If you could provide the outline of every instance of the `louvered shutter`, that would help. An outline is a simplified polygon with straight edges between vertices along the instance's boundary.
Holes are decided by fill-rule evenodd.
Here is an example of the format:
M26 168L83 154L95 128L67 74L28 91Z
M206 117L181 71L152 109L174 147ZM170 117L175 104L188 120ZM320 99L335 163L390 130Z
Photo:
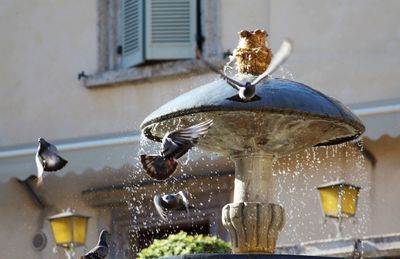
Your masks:
M145 51L145 60L170 59L179 59L194 58L196 45L195 37L196 33L196 0L149 0L145 2L145 32L146 36Z
M122 67L127 68L136 65L144 61L143 34L143 24L144 20L143 15L144 7L143 0L121 0L121 31L122 53Z

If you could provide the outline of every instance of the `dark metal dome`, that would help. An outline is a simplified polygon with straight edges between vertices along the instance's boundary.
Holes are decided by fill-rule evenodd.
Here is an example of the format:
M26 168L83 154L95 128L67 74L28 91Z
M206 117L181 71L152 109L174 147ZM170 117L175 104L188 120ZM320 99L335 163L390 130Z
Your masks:
M338 101L301 83L283 79L269 79L257 85L256 96L251 102L244 102L238 98L236 91L223 80L218 80L192 90L170 101L152 113L143 121L141 128L147 138L159 141L166 132L174 129L188 126L207 119L214 119L214 124L206 136L199 143L200 148L221 154L228 155L238 152L260 152L281 155L299 151L312 146L337 144L357 138L363 133L365 129L361 121L346 107Z

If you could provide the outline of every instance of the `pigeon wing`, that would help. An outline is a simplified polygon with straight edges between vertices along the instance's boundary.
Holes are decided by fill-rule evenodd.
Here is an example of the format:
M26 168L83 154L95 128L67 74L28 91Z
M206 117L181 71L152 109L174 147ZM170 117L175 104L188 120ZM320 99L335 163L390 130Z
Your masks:
M171 159L172 160L164 160L164 158L158 155L147 155L143 154L140 156L140 160L143 168L147 174L148 175L152 178L159 181L163 181L167 179L173 174L174 174L177 168L178 164L175 160Z
M171 158L177 159L184 155L185 153L197 143L199 138L207 133L208 130L211 126L213 122L212 120L208 120L187 128L176 130L172 132L167 134L163 139L163 144L162 142L163 149L162 154L166 159Z
M51 152L52 152L58 155L59 152L56 146L50 143L48 143L47 149Z
M188 200L185 195L183 191L179 191L176 195L180 196L182 201L184 205L188 216L189 216L189 204Z
M245 87L245 85L229 77L222 72L214 66L202 58L201 59L201 60L209 69L215 73L219 74L223 79L224 80L232 87L237 90L239 90L241 86L242 87Z
M43 167L42 160L39 155L38 152L35 157L36 167L37 165L37 170L38 184L41 184L43 179L42 177L43 177L44 168Z
M104 246L97 246L95 247L87 253L85 254L83 258L88 259L104 259L108 254L108 248Z
M160 216L164 221L167 221L167 214L164 208L162 207L161 203L161 199L162 199L160 195L155 195L153 199L153 200L156 210Z
M219 74L230 86L236 90L240 90L240 88L246 87L246 85L229 77L213 65L204 59L199 49L196 49L196 55L209 69L215 73Z
M256 85L266 77L270 74L274 72L279 66L285 62L291 53L292 49L292 44L290 40L286 39L287 40L284 40L276 54L274 55L270 64L264 73L259 76L250 84L255 85Z
M43 160L45 161L44 168L45 171L56 171L61 169L69 162L55 153L48 150L46 151L41 153L39 157Z

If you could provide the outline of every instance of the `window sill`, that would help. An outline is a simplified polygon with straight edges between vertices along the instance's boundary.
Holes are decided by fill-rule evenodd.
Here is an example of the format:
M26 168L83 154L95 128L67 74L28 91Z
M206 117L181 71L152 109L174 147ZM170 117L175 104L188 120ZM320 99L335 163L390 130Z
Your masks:
M161 79L162 78L172 76L176 76L193 73L195 74L204 73L210 70L199 60L186 60L184 61L179 61L165 62L157 64L120 70L107 71L92 75L87 76L84 81L84 86L87 88L94 88L114 86L137 82L147 80ZM217 66L221 65L223 61L220 59L212 59L208 61Z

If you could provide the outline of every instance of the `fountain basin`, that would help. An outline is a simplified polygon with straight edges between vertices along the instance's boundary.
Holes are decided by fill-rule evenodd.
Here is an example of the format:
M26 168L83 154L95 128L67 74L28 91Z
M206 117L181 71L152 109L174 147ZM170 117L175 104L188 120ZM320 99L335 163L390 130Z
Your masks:
M337 144L355 139L365 131L363 124L350 110L338 101L320 92L300 83L284 79L269 79L257 85L255 100L248 102L241 101L237 96L237 92L222 79L199 87L177 97L150 114L142 123L141 128L147 138L160 142L165 133L174 129L186 127L207 119L214 119L214 124L205 137L200 140L198 146L202 149L226 156L247 153L260 153L281 156L300 151L310 147Z
M271 258L278 259L304 259L309 258L318 259L329 258L334 259L337 257L327 257L309 256L287 255L277 255L255 254L204 254L195 254L191 255L183 255L177 256L163 257L163 259L267 259Z
M283 79L267 79L256 86L256 97L248 102L242 101L237 95L237 91L223 80L218 80L192 90L170 101L152 113L143 121L141 128L146 137L159 142L167 132L190 126L212 118L214 123L205 136L200 139L197 145L201 149L230 157L235 163L235 183L233 202L224 206L222 214L222 223L230 234L233 255L193 255L189 257L170 257L175 258L303 258L298 256L279 255L267 256L275 251L278 234L282 229L285 221L284 210L280 205L274 203L273 191L272 162L274 157L287 155L315 146L322 146L338 144L358 138L365 130L363 124L351 111L338 101L301 83Z

